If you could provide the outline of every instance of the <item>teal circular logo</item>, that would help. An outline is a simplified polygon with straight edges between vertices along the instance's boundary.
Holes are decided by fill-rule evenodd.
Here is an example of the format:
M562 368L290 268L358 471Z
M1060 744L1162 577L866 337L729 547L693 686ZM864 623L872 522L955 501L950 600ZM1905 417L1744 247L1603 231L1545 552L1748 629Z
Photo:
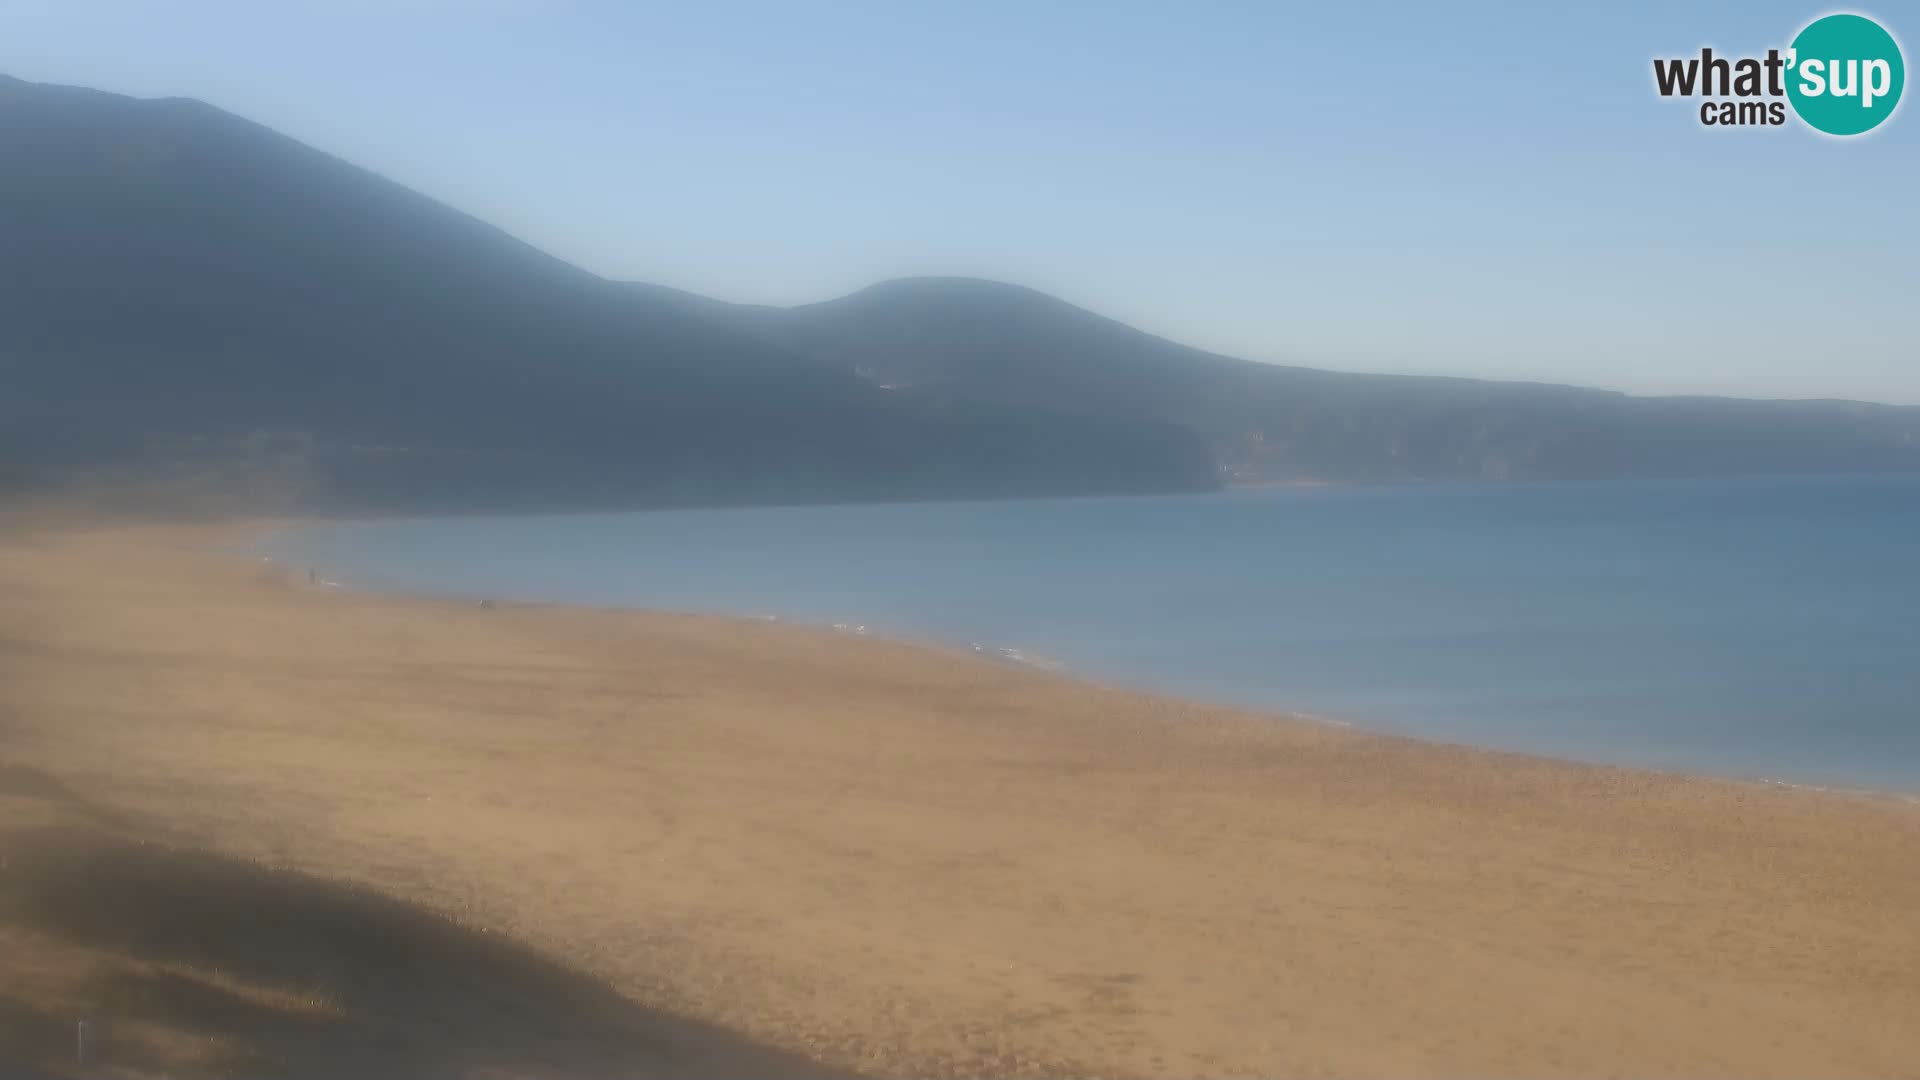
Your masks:
M1800 31L1790 46L1787 95L1794 110L1807 125L1832 136L1851 136L1865 133L1886 120L1897 106L1904 86L1904 59L1897 43L1890 33L1873 20L1854 14L1833 14L1817 19Z

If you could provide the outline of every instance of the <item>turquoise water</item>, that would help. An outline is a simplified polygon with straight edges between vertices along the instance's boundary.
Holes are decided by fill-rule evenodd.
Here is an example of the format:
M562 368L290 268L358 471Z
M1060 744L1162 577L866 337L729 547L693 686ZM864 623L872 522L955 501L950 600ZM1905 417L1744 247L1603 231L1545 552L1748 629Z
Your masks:
M1920 791L1920 478L1783 479L1578 485L1264 490L1196 496L679 511L609 515L421 520L305 528L278 538L269 553L357 588L717 612L866 627L869 632L1015 651L1097 679L1224 702L1311 712L1375 729L1582 759L1839 785Z

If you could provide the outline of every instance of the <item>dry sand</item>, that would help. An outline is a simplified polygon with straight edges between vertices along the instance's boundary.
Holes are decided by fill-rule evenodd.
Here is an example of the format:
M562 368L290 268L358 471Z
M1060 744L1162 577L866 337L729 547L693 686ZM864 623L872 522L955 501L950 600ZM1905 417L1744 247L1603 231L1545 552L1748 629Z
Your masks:
M107 1075L665 1076L804 1072L912 1076L1920 1076L1920 807L1905 799L1840 795L1575 765L1418 743L1114 691L937 651L790 627L698 617L405 600L305 587L304 576L210 550L222 531L184 527L20 528L0 537L0 1059L57 1068L74 1057L75 1018L92 1011Z

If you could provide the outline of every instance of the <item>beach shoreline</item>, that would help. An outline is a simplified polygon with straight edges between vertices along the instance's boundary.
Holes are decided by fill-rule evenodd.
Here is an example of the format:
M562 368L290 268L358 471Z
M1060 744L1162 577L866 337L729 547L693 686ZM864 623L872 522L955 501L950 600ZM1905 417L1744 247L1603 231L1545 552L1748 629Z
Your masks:
M1898 1075L1920 1056L1920 972L1920 806L1902 794L1842 792L1531 758L1121 690L913 642L720 616L431 599L305 586L290 569L211 548L271 522L67 525L0 537L4 768L48 779L26 794L0 785L0 821L12 843L48 828L127 831L366 888L526 944L664 1016L687 1017L817 1067L876 1075ZM12 980L47 997L82 995L49 963ZM7 939L54 956L65 939L16 915Z
M1497 745L1399 732L1327 712L1248 705L1191 694L1175 693L1106 680L1025 648L981 642L956 643L932 637L877 630L870 623L830 622L774 613L747 614L618 604L592 605L558 601L500 599L481 593L430 593L359 586L351 582L318 577L315 586L415 602L598 611L776 625L810 633L829 633L931 652L957 660L973 659L1064 679L1103 692L1157 698L1188 707L1263 716L1277 723L1302 723L1353 732L1375 738L1507 756L1565 765L1653 773L1684 779L1752 786L1765 789L1801 790L1836 796L1887 800L1920 805L1920 790L1817 782L1762 775L1657 767L1507 748ZM306 572L298 563L257 556L294 574Z
M837 619L776 611L748 612L624 602L588 603L570 599L539 599L507 595L476 588L422 590L396 585L369 585L346 578L328 577L335 569L276 554L277 542L301 531L427 521L418 517L371 517L348 520L281 519L249 523L246 542L223 545L222 551L241 557L253 557L284 565L291 573L320 573L317 585L401 599L533 606L752 621L879 640L1043 672L1116 693L1148 695L1207 709L1268 715L1280 722L1304 722L1351 730L1382 738L1505 754L1569 764L1655 772L1681 777L1920 803L1920 787L1868 782L1853 779L1772 773L1761 767L1714 766L1710 763L1660 763L1512 745L1460 735L1425 734L1372 717L1324 708L1304 709L1185 689L1153 685L1149 680L1126 681L1057 659L1050 651L1059 644L1021 640L971 640L897 629L855 611ZM1257 487L1322 487L1292 483Z

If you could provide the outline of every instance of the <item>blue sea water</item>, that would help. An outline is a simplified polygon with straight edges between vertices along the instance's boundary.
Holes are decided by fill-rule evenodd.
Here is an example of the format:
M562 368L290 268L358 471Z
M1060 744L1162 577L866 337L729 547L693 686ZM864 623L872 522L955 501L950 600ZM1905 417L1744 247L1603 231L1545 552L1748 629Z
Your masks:
M1606 483L1574 485L1236 490L1216 495L840 506L417 520L298 528L274 540L267 553L358 588L702 611L865 626L872 633L1021 651L1090 678L1221 702L1310 712L1373 729L1571 758L1841 786L1920 791L1920 477L1860 477Z

